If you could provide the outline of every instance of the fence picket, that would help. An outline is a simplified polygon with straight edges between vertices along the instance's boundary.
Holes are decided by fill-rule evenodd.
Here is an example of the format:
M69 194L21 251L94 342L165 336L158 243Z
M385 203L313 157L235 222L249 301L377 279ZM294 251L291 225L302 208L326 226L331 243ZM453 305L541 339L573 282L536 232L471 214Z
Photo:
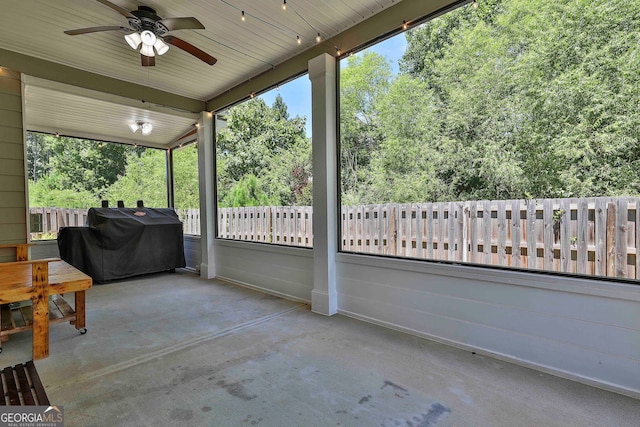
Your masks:
M588 212L589 210L588 205L589 201L586 199L581 199L578 201L577 212L577 240L576 244L577 248L577 254L576 258L577 262L577 273L583 274L587 273L588 267L588 242L587 238L588 228Z
M464 225L465 227L463 203L454 203L450 206L452 206L454 210L454 215L453 220L455 228L454 233L453 258L457 261L464 261L463 256L465 252L466 241L464 238Z
M594 271L596 275L606 275L606 204L604 198L596 198L594 208L594 242L595 246L594 255Z
M537 202L532 199L525 200L526 208L526 220L524 229L525 231L525 239L527 243L527 256L525 257L526 265L522 265L525 267L532 268L538 268L537 259L537 230L536 226L537 222Z
M492 264L492 216L491 201L483 201L483 219L482 223L483 235L483 244L484 264Z
M571 216L570 199L561 199L559 211L560 223L560 236L561 254L560 258L561 262L561 272L570 272L571 250L570 220Z
M627 222L628 218L627 201L626 199L618 199L616 203L615 234L616 238L615 247L615 277L627 277L627 240L628 226Z
M426 259L434 259L434 209L432 203L426 203L425 206L425 222L426 232L425 236L426 244Z
M635 254L635 274L633 277L637 278L640 277L640 224L640 198L634 198L635 208L635 223L633 229L635 233L635 240L634 244Z
M616 276L615 265L615 241L616 243L615 234L616 206L615 202L607 202L606 221L606 270L606 276Z
M423 212L422 208L422 204L416 204L415 207L416 211L415 216L415 237L416 241L415 245L416 247L416 251L415 256L418 258L424 258L423 238L425 233L424 226L425 222L422 217Z
M511 219L510 223L511 227L512 260L511 266L515 267L519 267L522 265L521 250L521 208L519 200L510 200L511 215Z
M549 199L544 199L543 204L543 270L553 270L554 261L555 255L554 251L555 241L555 221L553 207L553 200Z
M497 251L498 265L503 266L507 266L507 231L506 208L506 202L502 200L497 201L497 216L498 246Z

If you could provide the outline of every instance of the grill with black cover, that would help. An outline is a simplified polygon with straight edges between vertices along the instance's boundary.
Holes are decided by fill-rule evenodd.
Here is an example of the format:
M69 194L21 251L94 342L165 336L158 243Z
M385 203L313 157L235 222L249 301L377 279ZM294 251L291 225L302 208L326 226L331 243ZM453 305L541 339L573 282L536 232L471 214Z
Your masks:
M89 208L86 227L61 227L57 240L61 258L65 261L92 277L97 282L101 282L144 274L170 270L186 266L184 254L183 225L174 210L169 208Z

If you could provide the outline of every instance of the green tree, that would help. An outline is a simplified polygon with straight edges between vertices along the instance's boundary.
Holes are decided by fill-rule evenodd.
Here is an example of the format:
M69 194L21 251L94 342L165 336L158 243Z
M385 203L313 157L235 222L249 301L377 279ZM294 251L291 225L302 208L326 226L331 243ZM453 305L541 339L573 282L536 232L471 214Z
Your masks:
M176 208L181 209L195 209L199 208L199 188L198 165L198 148L197 144L191 144L187 146L173 151L174 194L174 203Z
M57 189L75 189L88 191L100 197L110 185L114 183L125 171L127 158L126 154L129 148L121 144L108 143L65 137L57 137L52 141L50 162L51 170L57 176Z
M451 45L457 41L457 34L461 29L473 27L481 22L490 26L501 12L503 0L482 0L476 4L477 8L466 5L417 27L411 29L405 33L407 41L407 47L399 63L400 72L406 73L423 80L433 89L437 89L432 78L437 77L436 62L444 57Z
M115 206L118 200L122 200L126 207L135 207L137 200L143 200L146 207L167 207L166 164L165 150L147 148L128 153L126 160L127 164L125 173L107 189L104 196L109 202L110 206Z
M477 10L466 6L407 33L408 47L400 66L405 73L424 82L428 91L421 89L430 100L427 106L412 99L411 104L438 110L437 133L433 137L438 149L420 161L428 180L441 184L446 198L459 199L545 197L577 197L615 195L636 195L640 193L639 161L639 82L640 1L611 0L600 2L581 0L514 0L509 2L483 1ZM402 124L381 125L385 132L382 148L394 142L392 128ZM407 191L389 187L385 193L404 195ZM375 154L381 163L393 151ZM410 138L395 149L411 148ZM422 187L413 177L407 188ZM402 177L403 168L388 171ZM380 169L373 172L374 182L380 178ZM385 188L378 182L377 189Z
M82 208L95 206L104 194L108 186L115 182L124 172L126 164L126 152L135 148L123 145L43 134L28 131L26 144L27 158L27 173L30 184L29 189L30 206L69 208Z
M290 118L285 104L279 95L270 108L261 98L256 98L231 108L227 116L227 126L218 131L217 138L218 199L221 206L232 206L242 200L253 200L233 193L251 188L255 195L263 194L274 205L291 205L299 203L299 199L305 192L303 187L309 182L308 175L301 180L300 175L311 174L310 142L305 135L305 118L296 117ZM252 185L260 185L261 191L254 191ZM248 181L250 175L257 179Z
M370 179L369 165L371 160L371 153L377 150L382 140L382 136L379 128L378 111L376 105L378 99L384 95L388 89L392 78L391 65L384 56L374 52L368 52L347 58L346 66L341 70L340 81L340 137L341 145L340 160L343 203L348 204L355 204L367 198L367 184Z
M222 204L227 207L263 206L275 205L278 203L273 203L269 198L258 178L251 174L243 177L234 185L229 193L225 197Z
M99 199L93 194L85 190L69 189L59 189L50 175L44 175L37 181L29 181L29 207L47 207L70 208L87 208L99 206Z
M29 180L36 182L41 178L49 173L51 169L50 160L51 160L53 140L54 136L46 134L33 132L27 132L26 136L27 140L26 146L27 156L27 175Z
M437 111L433 108L434 96L426 83L406 75L401 75L391 85L387 93L377 101L376 108L379 113L380 131L384 137L378 150L373 153L371 164L371 194L361 202L368 203L430 201L442 200L450 196L448 186L438 174L437 166L445 161L438 130L441 124Z

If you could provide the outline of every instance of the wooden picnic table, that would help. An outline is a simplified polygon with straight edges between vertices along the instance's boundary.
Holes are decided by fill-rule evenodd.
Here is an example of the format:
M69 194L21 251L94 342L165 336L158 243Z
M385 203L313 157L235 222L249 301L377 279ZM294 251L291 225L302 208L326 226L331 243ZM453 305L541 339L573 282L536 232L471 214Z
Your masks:
M72 324L82 333L86 333L85 291L92 287L92 278L62 260L56 259L38 260L0 263L0 304L10 304L30 300L32 306L28 313L31 318L23 326L8 328L3 321L2 336L28 329L32 329L33 339L33 360L49 357L49 336L50 314L50 295L57 295L74 292L75 296L75 311L60 298L56 298L52 308L58 307L62 314L58 321L68 321Z

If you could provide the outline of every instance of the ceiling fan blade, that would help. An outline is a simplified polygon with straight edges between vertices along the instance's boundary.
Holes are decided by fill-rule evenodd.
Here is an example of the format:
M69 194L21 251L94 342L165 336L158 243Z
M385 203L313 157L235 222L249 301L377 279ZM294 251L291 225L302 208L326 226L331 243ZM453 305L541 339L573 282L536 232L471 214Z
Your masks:
M167 43L185 51L210 65L214 65L217 61L217 59L196 47L189 43L172 35L168 35L162 38Z
M144 55L141 54L141 60L142 66L155 66L155 57L151 57Z
M114 4L107 0L96 0L99 2L111 8L127 18L136 18L136 16L126 9Z
M64 31L65 34L72 35L77 35L97 32L110 31L120 30L125 31L133 31L129 28L120 26L100 26L98 27L94 27L86 28L71 30Z
M156 25L161 25L165 27L167 32L168 31L187 29L205 29L204 25L200 21L193 17L180 17L176 18L168 18L162 19L156 22Z

